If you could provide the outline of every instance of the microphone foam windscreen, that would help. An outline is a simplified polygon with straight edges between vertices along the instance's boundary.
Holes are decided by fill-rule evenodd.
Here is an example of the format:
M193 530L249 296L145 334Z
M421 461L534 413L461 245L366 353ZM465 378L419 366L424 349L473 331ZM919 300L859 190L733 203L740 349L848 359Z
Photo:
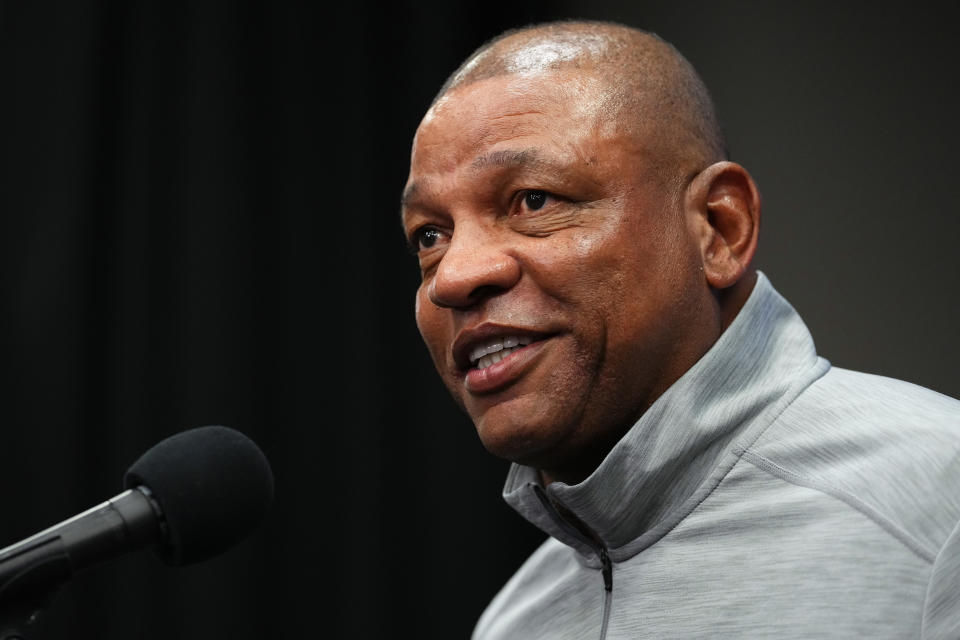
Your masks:
M151 491L165 518L167 529L166 542L155 550L164 563L171 565L182 565L201 561L221 553L246 537L263 519L273 500L273 477L269 464L261 450L249 438L237 431L223 426L205 426L181 432L162 441L147 451L130 467L124 478L125 489L144 485Z

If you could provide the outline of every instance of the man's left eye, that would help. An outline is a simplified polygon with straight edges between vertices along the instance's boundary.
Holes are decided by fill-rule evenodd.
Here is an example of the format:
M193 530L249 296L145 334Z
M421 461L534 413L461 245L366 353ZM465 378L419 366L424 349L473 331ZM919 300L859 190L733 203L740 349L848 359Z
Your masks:
M527 208L535 211L541 209L546 203L548 196L547 192L540 190L527 191L524 196L523 201Z

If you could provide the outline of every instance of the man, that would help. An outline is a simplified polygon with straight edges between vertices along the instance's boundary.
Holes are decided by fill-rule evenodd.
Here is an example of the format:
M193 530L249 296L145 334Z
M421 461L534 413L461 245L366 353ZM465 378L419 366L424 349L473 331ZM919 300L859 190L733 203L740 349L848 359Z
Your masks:
M477 638L779 637L960 637L960 402L906 383L837 369L816 355L811 337L793 309L751 265L758 238L761 197L748 171L729 161L708 93L687 60L656 36L612 23L552 23L507 33L476 51L445 84L416 132L402 211L404 228L420 263L423 279L416 298L417 322L440 376L471 418L486 449L513 462L503 494L510 505L551 536L494 599L474 630Z

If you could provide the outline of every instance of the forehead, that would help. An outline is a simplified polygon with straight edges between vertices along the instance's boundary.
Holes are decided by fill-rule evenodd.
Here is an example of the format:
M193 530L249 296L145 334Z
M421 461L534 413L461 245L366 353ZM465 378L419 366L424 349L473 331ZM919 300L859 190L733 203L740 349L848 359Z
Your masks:
M596 74L577 70L530 74L514 74L489 78L457 88L438 100L422 120L415 137L411 161L411 183L421 174L453 171L460 167L481 168L488 164L502 165L505 160L534 159L549 150L552 155L595 155L602 151L604 141L619 136L620 128L615 107L617 101L607 82ZM526 150L523 158L517 156L517 150Z
M451 91L436 101L425 116L419 128L418 133L450 118L458 119L461 125L487 118L497 118L525 113L540 112L569 119L590 119L607 110L612 102L607 80L595 72L572 69L564 70L509 74L499 75L467 84Z

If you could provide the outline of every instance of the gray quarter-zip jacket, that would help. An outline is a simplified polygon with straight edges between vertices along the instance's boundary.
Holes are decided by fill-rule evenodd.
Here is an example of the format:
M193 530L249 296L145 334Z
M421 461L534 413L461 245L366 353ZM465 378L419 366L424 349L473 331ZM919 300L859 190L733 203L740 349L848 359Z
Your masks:
M713 638L960 638L960 402L935 392L897 380L834 368L816 353L810 333L797 314L760 273L755 289L736 319L707 354L654 403L589 478L574 486L556 482L544 489L534 468L512 466L503 496L521 515L551 536L518 571L489 605L476 626L474 639ZM595 535L588 537L559 514L569 512Z

